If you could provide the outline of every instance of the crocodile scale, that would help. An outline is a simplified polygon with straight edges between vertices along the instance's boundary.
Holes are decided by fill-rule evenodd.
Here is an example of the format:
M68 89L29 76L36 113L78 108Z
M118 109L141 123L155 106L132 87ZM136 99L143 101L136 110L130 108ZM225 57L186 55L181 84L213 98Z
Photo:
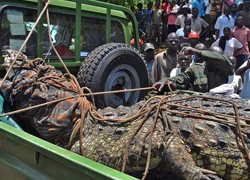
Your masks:
M189 109L173 106L166 103L160 106L164 108L157 114L155 109L148 114L146 122L141 127L142 118L138 118L128 122L120 123L105 121L96 121L88 115L84 127L84 134L82 143L84 156L113 168L121 170L123 163L123 157L129 144L129 148L125 172L129 173L143 171L146 166L149 142L149 132L152 126L155 115L157 116L157 122L153 132L152 139L150 162L149 170L156 169L162 173L171 172L181 179L210 179L205 170L215 172L218 177L225 179L250 179L249 161L240 139L236 126L228 123L227 122L235 122L235 111L231 103L225 101L234 102L238 108L238 114L246 119L250 117L250 101L241 99L231 99L230 97L218 96L218 100L210 99L213 96L204 95L204 98L192 96L186 94L171 96L170 104L176 104L194 109ZM128 107L121 106L115 109L109 107L97 111L108 119L123 119L131 117L137 113L144 103L143 101ZM217 122L197 117L175 113L175 111L187 113L194 115L207 116L211 118L227 121L223 123ZM249 148L249 142L250 132L247 127L243 126L241 128L246 146ZM74 143L71 150L81 155L79 140ZM159 102L157 98L150 101L143 109L148 109ZM214 114L197 111L199 109L214 112ZM131 136L140 127L138 131L130 143ZM241 119L240 121L243 125L248 123ZM173 112L169 112L165 109L173 110ZM222 99L227 101L219 100Z

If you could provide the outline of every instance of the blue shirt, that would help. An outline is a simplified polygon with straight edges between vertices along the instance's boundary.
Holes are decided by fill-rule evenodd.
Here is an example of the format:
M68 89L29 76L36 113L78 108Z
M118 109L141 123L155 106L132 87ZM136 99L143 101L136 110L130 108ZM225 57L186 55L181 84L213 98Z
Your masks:
M195 0L194 0L192 4L192 8L198 8L199 12L198 16L201 17L205 16L205 11L204 10L206 6L205 5L204 0L199 0L201 1Z
M152 20L151 16L152 18L152 9L147 9L145 10L146 14L146 17L147 23L151 23L151 18Z

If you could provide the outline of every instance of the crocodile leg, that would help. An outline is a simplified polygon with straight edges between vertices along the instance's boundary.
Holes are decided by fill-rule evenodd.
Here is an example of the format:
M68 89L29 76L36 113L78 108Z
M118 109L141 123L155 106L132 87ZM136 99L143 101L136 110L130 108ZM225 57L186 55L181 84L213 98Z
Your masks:
M162 163L166 166L162 168L167 168L167 171L171 171L173 173L186 180L198 180L202 179L206 180L210 180L210 178L204 174L203 174L201 169L197 166L196 165L191 155L188 151L183 142L180 138L176 137L175 136L172 140L168 139L169 146L165 149L164 159L164 163Z

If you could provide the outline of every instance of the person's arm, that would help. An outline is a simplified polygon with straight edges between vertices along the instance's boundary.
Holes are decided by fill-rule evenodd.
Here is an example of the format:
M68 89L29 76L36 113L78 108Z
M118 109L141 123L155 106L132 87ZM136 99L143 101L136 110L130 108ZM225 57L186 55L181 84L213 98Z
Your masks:
M215 29L215 34L217 40L219 37L219 30L217 29Z
M234 39L234 44L235 48L234 51L234 55L236 53L243 48L243 46L241 42L239 42L236 38L232 38Z
M210 29L210 28L209 24L202 19L202 26L203 28L201 34L200 32L200 37L203 37Z
M172 77L167 78L163 78L158 82L156 82L153 86L155 89L156 90L162 94L165 92L168 92L172 90L181 89L186 90L190 88L190 84L194 83L193 82L194 76L193 70L192 72L192 67L189 67L186 71L182 73Z
M181 25L180 18L181 20L181 15L179 15L178 17L177 15L176 24L175 22L176 28L176 29L180 29Z
M216 21L215 26L214 25L216 38L217 40L219 38L219 34L221 27L220 16Z
M203 60L208 64L215 68L218 68L221 73L222 74L226 76L234 74L233 73L231 68L231 64L227 57L222 54L221 54L218 52L211 51L205 50L200 50L190 47L183 47L181 52L179 53L186 54L190 54L188 55L196 54Z
M250 59L248 59L248 61L238 68L235 73L236 75L240 75L240 76L244 75L245 71L249 69L250 69Z

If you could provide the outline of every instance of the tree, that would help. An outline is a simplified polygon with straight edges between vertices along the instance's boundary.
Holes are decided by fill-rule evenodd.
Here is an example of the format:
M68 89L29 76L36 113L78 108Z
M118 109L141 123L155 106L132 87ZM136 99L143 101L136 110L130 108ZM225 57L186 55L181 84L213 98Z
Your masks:
M106 2L114 4L121 5L126 7L131 8L131 6L136 6L139 2L143 3L145 9L147 7L147 5L146 7L147 3L151 1L151 2L155 2L155 0L118 0L120 1L116 0L101 0L102 2Z

